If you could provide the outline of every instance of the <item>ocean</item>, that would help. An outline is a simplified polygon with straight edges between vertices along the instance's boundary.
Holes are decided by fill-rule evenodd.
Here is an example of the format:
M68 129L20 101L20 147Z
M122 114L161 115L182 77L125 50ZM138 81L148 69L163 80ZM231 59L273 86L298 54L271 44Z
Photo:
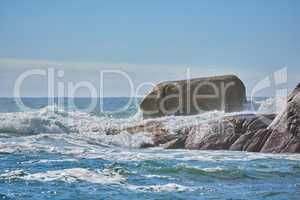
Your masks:
M147 199L190 199L243 199L247 200L274 199L293 199L298 200L300 196L300 154L268 154L230 151L176 150L166 150L159 147L144 149L137 148L143 141L149 139L141 134L134 136L125 133L117 135L105 135L104 131L111 127L132 125L141 121L141 116L138 106L140 99L134 99L126 109L121 109L128 103L128 98L106 98L97 101L97 106L92 110L84 111L92 100L88 98L80 98L72 99L72 106L69 99L55 100L53 105L48 105L48 98L23 98L24 105L35 110L21 111L13 98L0 98L0 200L13 199L36 199L40 200L53 199L118 199L122 200ZM168 127L175 129L186 119L195 123L202 123L216 117L227 115L221 111L212 111L194 116L174 116L168 117ZM247 105L244 112L272 112L272 99L261 99L260 103L252 108Z

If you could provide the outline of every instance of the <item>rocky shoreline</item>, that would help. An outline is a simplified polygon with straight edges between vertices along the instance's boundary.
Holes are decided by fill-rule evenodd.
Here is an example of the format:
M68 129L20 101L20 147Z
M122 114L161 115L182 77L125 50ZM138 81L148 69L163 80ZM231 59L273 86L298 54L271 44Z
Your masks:
M300 83L292 93L287 97L287 107L278 114L240 114L232 115L210 120L204 123L194 125L192 124L183 126L175 131L171 130L165 125L169 118L163 118L142 120L140 123L118 130L114 130L113 135L125 131L131 134L143 133L151 138L152 142L142 144L141 148L161 146L167 149L187 149L210 150L227 150L272 153L300 153ZM112 134L110 131L106 134Z

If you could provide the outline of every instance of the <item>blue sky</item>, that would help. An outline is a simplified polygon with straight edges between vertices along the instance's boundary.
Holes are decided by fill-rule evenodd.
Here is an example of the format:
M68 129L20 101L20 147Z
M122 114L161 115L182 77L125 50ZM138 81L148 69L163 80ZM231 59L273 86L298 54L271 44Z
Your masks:
M65 70L65 80L78 81L86 80L91 81L98 87L98 80L97 71L104 69L121 69L131 76L136 87L141 82L147 81L156 83L165 80L185 78L185 69L190 68L192 77L207 76L218 74L237 74L246 85L248 94L259 80L271 75L276 71L284 67L288 69L288 85L290 90L299 81L300 65L300 3L296 0L253 0L249 1L235 0L200 0L178 1L174 0L128 1L63 1L59 0L43 1L34 1L0 0L0 96L11 96L15 79L26 69L52 67ZM27 82L24 87L23 96L45 96L45 85L45 80L37 78ZM120 78L111 79L106 83L107 91L106 96L127 96L128 92ZM258 94L264 96L272 95L273 88ZM78 95L85 96L85 92L81 91Z

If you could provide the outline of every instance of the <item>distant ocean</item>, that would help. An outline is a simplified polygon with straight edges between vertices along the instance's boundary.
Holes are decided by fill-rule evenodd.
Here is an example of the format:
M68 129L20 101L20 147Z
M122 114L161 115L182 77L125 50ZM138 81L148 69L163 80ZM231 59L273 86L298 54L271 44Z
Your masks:
M134 137L126 133L118 135L105 135L103 131L110 127L136 123L142 119L138 106L141 99L134 99L125 110L121 110L128 102L129 98L111 98L97 99L97 103L94 109L87 112L83 110L88 107L92 99L86 98L66 99L55 99L53 105L48 105L48 98L22 98L23 104L36 110L26 111L20 110L13 98L0 98L0 200L9 199L38 199L42 200L51 199L140 199L233 199L257 200L264 199L291 199L298 200L300 196L300 154L270 154L224 151L182 150L164 150L159 147L139 150L139 146L146 138L142 136ZM260 110L267 112L272 112L272 99L261 98L254 104L248 102L244 112L256 112ZM198 123L202 123L217 116L222 116L227 114L220 111L212 111L207 113L194 116ZM170 124L171 128L180 123L183 117L173 116Z

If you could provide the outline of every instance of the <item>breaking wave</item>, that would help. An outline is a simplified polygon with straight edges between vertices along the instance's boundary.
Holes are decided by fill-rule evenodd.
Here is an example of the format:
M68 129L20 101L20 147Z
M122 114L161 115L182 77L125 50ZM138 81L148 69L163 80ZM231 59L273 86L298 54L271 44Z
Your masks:
M31 181L39 181L43 182L54 181L62 181L70 183L78 181L86 181L91 183L104 184L119 184L124 178L120 175L116 173L107 171L95 171L82 168L71 168L69 169L57 170L31 174L27 174L27 173L21 170L12 171L7 173L2 174L1 173L0 178L9 179L7 180L15 179L19 179Z
M21 136L29 136L41 134L47 134L47 137L58 137L57 134L64 134L64 140L73 140L69 142L75 143L73 141L85 141L90 144L95 145L109 145L125 147L140 147L143 143L151 144L152 142L151 138L146 134L142 132L135 134L131 134L126 131L122 131L119 135L112 134L114 130L121 129L123 130L128 127L151 121L162 123L171 133L179 129L203 123L213 119L217 119L226 115L232 115L244 113L253 113L257 112L262 113L275 113L274 102L280 105L284 106L284 99L267 99L261 103L259 108L256 112L250 111L245 111L238 113L225 113L221 111L212 111L201 114L190 116L170 116L153 119L142 120L142 116L141 111L138 110L132 117L126 118L115 118L93 115L93 114L76 111L66 111L56 106L47 106L37 111L31 112L0 113L0 137Z

